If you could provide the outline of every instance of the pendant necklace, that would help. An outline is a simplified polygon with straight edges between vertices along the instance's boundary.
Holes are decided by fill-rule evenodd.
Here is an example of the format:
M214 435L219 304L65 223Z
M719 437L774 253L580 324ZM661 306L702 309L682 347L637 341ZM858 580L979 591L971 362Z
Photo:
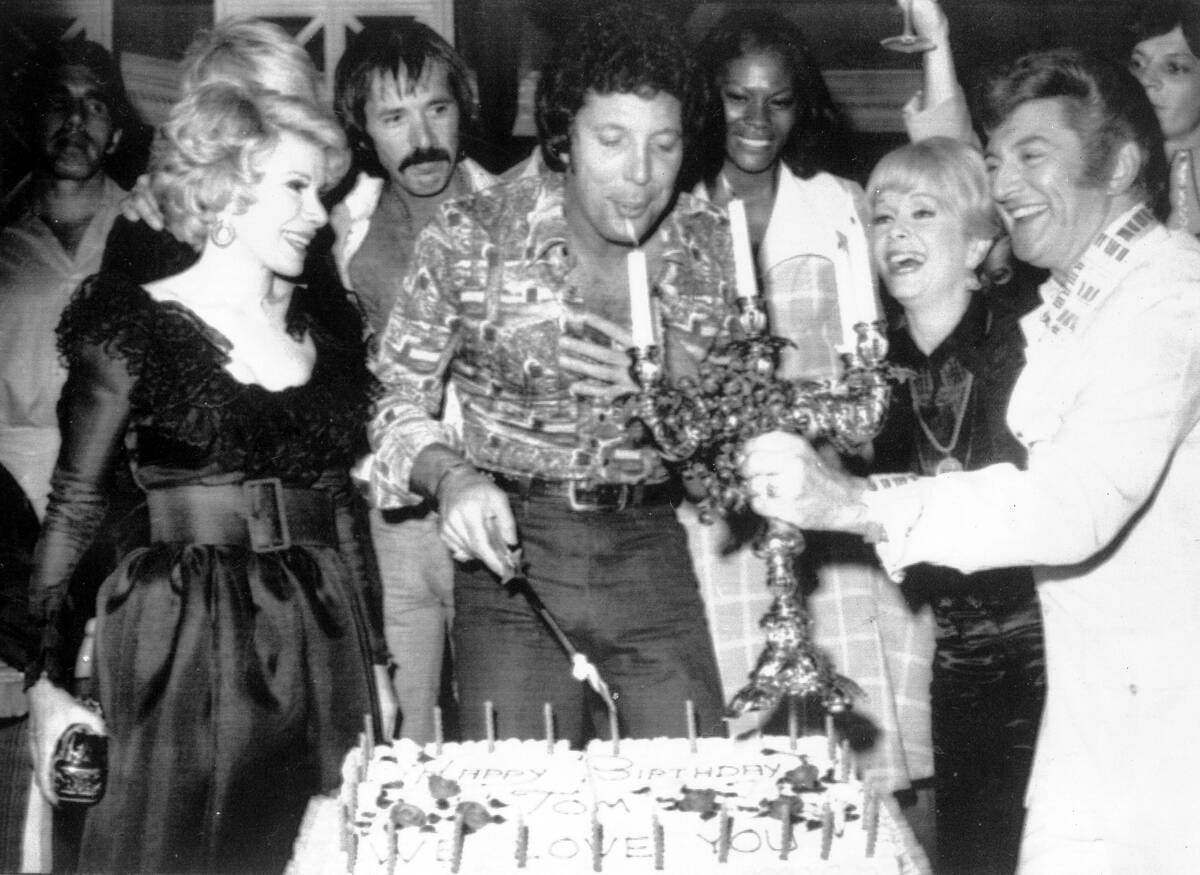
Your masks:
M968 371L962 396L954 415L954 425L948 444L943 444L937 440L932 430L927 424L922 416L916 391L910 391L910 398L913 410L922 431L930 443L942 456L934 468L934 475L962 471L963 465L952 453L958 442L968 406L973 385L974 375Z

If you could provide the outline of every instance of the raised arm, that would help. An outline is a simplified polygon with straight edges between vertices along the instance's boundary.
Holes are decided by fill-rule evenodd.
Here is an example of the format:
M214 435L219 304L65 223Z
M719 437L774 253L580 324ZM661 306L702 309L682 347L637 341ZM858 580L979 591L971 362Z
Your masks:
M911 0L914 31L934 42L934 48L923 54L923 88L904 108L905 123L911 140L920 140L935 136L946 136L978 145L971 123L963 90L956 74L950 39L949 23L937 0ZM903 5L910 0L896 0Z

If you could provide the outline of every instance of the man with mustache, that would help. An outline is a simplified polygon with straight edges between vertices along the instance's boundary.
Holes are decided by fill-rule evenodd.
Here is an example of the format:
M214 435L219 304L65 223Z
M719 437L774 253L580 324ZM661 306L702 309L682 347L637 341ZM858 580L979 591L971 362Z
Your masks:
M354 38L340 60L336 71L335 106L355 151L358 164L366 170L355 190L333 211L332 221L339 234L334 253L344 285L354 292L373 337L382 334L402 286L418 234L446 201L493 185L498 180L461 152L461 134L477 115L465 61L433 29L412 18L395 23L369 25ZM424 507L371 511L371 527L384 586L385 632L391 652L397 656L394 683L402 713L401 735L422 744L433 739L435 706L439 697L447 627L453 612L453 569L449 554L437 533L437 517ZM456 422L455 404L449 401L443 417L448 424Z
M412 262L380 342L375 371L386 388L370 428L374 456L366 471L375 505L395 508L433 500L441 515L440 533L456 558L454 640L462 730L465 737L544 737L544 703L553 709L556 736L574 743L608 735L610 714L626 737L683 736L689 700L701 734L724 734L720 685L711 638L683 530L671 507L681 491L626 400L635 388L629 375L632 338L631 273L655 291L645 308L646 329L665 351L667 375L681 377L728 337L726 296L731 292L731 248L727 217L720 209L676 190L686 142L695 134L701 102L688 53L664 18L625 6L605 6L580 22L540 81L536 100L542 170L447 203L417 238ZM572 677L570 662L522 599L513 597L499 582L521 573L573 640L620 693L613 716ZM447 383L461 404L459 429L437 419ZM646 261L629 258L636 247Z
M103 46L83 40L54 44L39 52L26 68L29 143L36 152L36 166L26 195L0 236L0 305L5 315L0 328L0 462L14 475L40 515L44 512L59 441L55 407L66 374L57 356L55 330L61 311L79 282L99 268L106 238L125 193L105 172L105 159L115 151L123 130L134 118L115 64Z

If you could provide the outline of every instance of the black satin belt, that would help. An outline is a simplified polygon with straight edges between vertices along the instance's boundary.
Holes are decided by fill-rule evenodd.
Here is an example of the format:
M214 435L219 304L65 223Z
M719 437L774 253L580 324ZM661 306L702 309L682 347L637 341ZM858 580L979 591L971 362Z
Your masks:
M244 546L261 553L283 550L295 545L339 546L332 497L325 491L283 487L277 478L214 486L189 485L152 490L147 494L152 542Z

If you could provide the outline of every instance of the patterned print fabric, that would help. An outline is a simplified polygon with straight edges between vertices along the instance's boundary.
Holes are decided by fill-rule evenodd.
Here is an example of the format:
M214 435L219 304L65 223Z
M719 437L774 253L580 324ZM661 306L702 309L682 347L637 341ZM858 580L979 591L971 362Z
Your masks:
M558 365L558 341L588 308L575 285L563 211L563 182L557 173L500 184L480 194L450 202L420 236L401 304L394 310L382 340L376 371L386 390L370 430L376 455L369 479L374 502L383 508L416 502L407 485L412 461L429 444L440 443L459 448L475 466L511 474L605 482L657 481L665 476L655 450L625 434L628 411L620 405L581 400L571 389L576 379ZM684 194L657 231L664 249L662 266L652 280L670 371L685 357L698 362L728 338L726 299L732 262L728 222L722 211ZM447 369L462 401L463 429L461 441L433 417L441 406Z

